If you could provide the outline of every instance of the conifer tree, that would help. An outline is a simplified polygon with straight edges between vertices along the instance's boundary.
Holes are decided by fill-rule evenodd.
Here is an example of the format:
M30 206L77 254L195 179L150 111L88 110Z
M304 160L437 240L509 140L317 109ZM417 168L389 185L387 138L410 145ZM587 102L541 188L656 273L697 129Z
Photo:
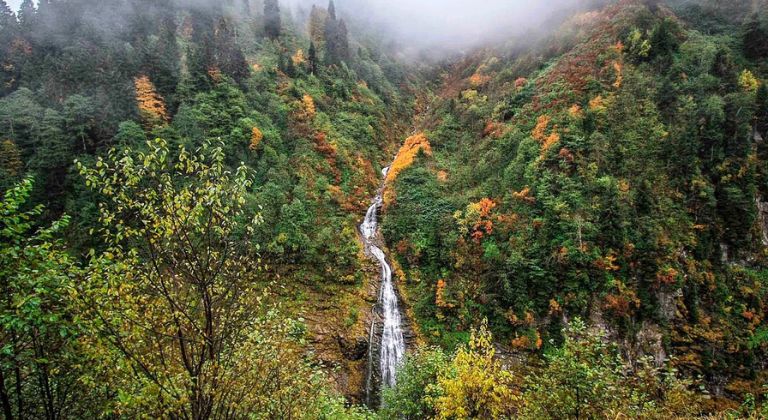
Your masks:
M308 52L308 56L309 70L311 74L316 74L317 68L317 53L316 48L314 42L310 42L310 46Z
M235 35L230 22L225 18L221 16L215 31L215 45L216 65L221 71L239 83L248 77L249 73L248 65L244 55L236 42Z
M0 96L4 96L13 90L18 74L18 70L13 62L13 57L11 53L11 45L18 32L18 24L14 14L4 0L0 0Z
M333 0L330 0L328 8L328 16L330 20L336 20L336 13L335 6Z
M348 35L346 25L343 19L337 19L335 8L333 1L331 0L328 9L328 18L326 21L325 33L326 49L326 55L325 60L328 65L338 64L349 59L349 52Z
M743 33L742 37L744 53L749 58L755 60L768 57L768 30L755 12L743 26Z
M279 38L281 31L281 22L280 9L278 0L265 0L264 5L264 17L265 21L264 26L265 33L269 38L274 39Z
M348 32L345 21L342 19L340 19L338 25L336 33L336 44L337 54L340 61L347 60L349 59L350 55L349 51Z
M755 126L758 131L763 137L764 139L768 140L768 86L765 82L761 84L756 93L756 105Z
M0 31L4 31L8 28L15 26L16 21L15 16L13 12L8 5L6 1L0 0Z
M30 25L31 25L35 15L35 8L33 0L24 0L21 5L18 15L19 21L23 29L29 29Z
M320 7L313 5L310 14L308 26L308 29L310 40L315 43L317 47L322 48L325 42L325 32L326 22L328 18L328 14L326 10Z

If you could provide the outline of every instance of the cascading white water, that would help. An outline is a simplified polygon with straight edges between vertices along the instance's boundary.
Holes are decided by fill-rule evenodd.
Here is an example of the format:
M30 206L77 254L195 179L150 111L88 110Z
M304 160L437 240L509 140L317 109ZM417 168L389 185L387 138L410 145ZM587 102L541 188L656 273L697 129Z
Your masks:
M394 386L396 382L396 371L403 359L405 352L405 343L401 323L401 315L398 303L398 298L392 280L392 271L385 254L377 244L378 224L377 217L378 211L383 202L383 187L378 193L367 212L364 220L360 227L366 249L379 263L381 267L381 283L379 295L379 304L381 308L383 320L383 327L381 339L379 363L382 385L389 387ZM382 172L385 178L389 168L385 168Z

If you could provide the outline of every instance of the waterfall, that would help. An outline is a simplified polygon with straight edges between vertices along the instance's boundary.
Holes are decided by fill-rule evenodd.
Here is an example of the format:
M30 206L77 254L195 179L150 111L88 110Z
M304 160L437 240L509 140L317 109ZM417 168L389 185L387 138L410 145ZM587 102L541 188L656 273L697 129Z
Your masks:
M378 227L377 216L383 202L383 186L378 192L367 212L364 220L360 227L366 251L377 260L381 268L381 281L378 302L383 322L381 341L379 348L379 369L381 376L381 383L383 387L393 387L396 382L396 371L405 356L405 343L403 335L398 298L392 280L392 271L385 254L379 246ZM369 344L369 375L366 392L370 394L371 386L370 380L373 370L373 360L372 353L373 345L372 340ZM373 335L375 319L371 327L371 338ZM384 178L387 174L388 167L382 171Z

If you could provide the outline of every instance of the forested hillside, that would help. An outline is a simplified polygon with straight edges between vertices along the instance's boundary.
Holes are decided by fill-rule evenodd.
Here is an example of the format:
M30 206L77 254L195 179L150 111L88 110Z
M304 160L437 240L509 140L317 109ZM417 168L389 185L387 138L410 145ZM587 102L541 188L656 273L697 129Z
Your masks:
M411 119L409 82L401 65L392 62L377 44L360 44L347 32L343 18L323 5L282 11L278 2L130 1L73 0L24 3L17 17L0 1L2 61L0 183L5 198L2 207L2 326L0 368L5 418L81 418L102 413L120 416L176 414L197 418L253 412L280 418L301 414L311 418L335 407L333 398L322 397L326 380L313 370L325 363L339 390L359 396L365 367L345 359L337 340L351 331L365 331L364 316L371 304L355 228L378 183L379 173Z
M487 318L501 350L518 356L547 354L571 340L563 331L578 317L603 329L628 364L636 367L647 354L696 381L710 394L704 406L719 410L748 393L759 396L766 381L766 296L768 284L765 199L768 193L767 101L766 9L764 4L728 2L674 5L622 2L569 18L558 30L529 46L525 40L479 51L440 70L428 114L420 122L421 153L395 176L386 206L384 232L402 267L408 298L423 336L449 350L464 343L478 319Z
M768 5L764 0L707 1L586 1L544 17L538 31L500 33L459 52L447 45L419 51L419 39L399 39L372 26L366 3L257 0L24 0L18 12L0 0L0 418L458 418L764 418L768 413ZM384 383L376 367L387 343L384 328L401 335L407 350L396 377ZM381 285L391 267L396 293L397 324L383 311ZM381 231L361 232L372 213L380 212Z

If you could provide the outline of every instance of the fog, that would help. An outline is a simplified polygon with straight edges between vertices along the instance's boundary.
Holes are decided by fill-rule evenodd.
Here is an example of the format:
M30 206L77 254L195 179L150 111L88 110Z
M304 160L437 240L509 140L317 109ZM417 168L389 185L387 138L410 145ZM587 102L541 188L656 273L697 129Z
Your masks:
M343 15L363 16L373 28L379 28L400 40L423 47L454 48L462 48L491 39L538 30L550 19L564 13L570 13L588 3L583 0L552 0L542 1L520 0L336 0Z
M23 0L6 0L6 2L9 6L14 12L18 10Z
M585 9L596 7L613 0L396 0L334 0L339 15L347 19L353 36L361 32L374 36L381 41L394 41L397 50L407 57L427 57L438 58L455 53L466 52L477 46L482 46L491 42L507 40L514 36L519 42L527 42L517 35L525 35L531 40L542 34L546 34L564 18ZM328 0L280 0L288 7L308 9L313 3L326 8Z
M542 1L520 0L335 0L339 16L347 18L350 28L362 28L384 39L395 41L404 48L413 49L458 50L491 40L539 30L552 18L572 13L577 9L600 0L550 0ZM285 11L302 9L305 14L313 3L326 8L327 0L279 0ZM220 4L223 0L175 0L185 2ZM15 12L23 0L6 0ZM253 9L258 10L262 4L262 0L250 0Z

